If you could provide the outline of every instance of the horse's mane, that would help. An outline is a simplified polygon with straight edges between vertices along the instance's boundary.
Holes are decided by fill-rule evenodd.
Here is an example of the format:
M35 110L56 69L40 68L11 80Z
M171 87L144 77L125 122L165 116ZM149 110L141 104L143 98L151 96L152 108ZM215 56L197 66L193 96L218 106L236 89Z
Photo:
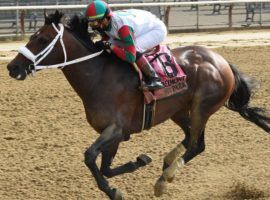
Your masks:
M82 42L86 44L88 45L86 46L94 46L93 40L92 40L94 36L93 32L92 34L88 32L88 22L86 18L85 17L77 16L79 15L74 15L70 20L68 23L68 28L76 37L78 39Z
M77 16L79 15L74 15L65 25L65 26L77 39L79 41L88 49L91 51L97 51L97 49L95 48L93 40L94 34L89 33L88 30L88 22L86 18L87 17ZM56 10L55 13L49 15L45 17L45 25L49 25L53 23L56 25L58 25L62 20L64 15L63 13Z
M89 33L88 30L88 20L85 18L87 17L75 15L65 23L63 22L63 18L64 14L56 10L56 12L47 16L45 16L45 25L50 25L53 23L56 25L60 24L58 23L63 23L68 31L73 34L73 35L78 41L79 42L91 52L96 52L100 50L95 47L93 40L95 33ZM118 62L118 66L117 68L122 71L125 71L123 72L127 77L129 73L133 78L136 73L133 67L127 67L128 63L124 61L123 61L115 55L113 54L107 54L105 50L103 54L107 59L112 59L116 62ZM137 84L137 80L136 78L136 83L133 84Z

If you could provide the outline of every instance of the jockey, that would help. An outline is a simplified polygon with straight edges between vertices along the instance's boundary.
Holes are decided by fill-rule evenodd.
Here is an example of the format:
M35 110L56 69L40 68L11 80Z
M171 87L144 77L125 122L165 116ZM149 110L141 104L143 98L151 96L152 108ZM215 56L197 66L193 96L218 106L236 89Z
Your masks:
M96 46L103 49L108 49L111 51L121 59L134 65L135 63L146 76L146 83L141 88L144 90L150 89L151 90L164 87L157 74L143 54L147 50L151 49L158 45L165 39L167 32L166 27L163 22L151 13L143 10L132 9L115 11L113 12L105 2L100 0L93 0L88 6L86 10L86 16L90 25L93 30L98 30L102 37L101 41L96 42Z

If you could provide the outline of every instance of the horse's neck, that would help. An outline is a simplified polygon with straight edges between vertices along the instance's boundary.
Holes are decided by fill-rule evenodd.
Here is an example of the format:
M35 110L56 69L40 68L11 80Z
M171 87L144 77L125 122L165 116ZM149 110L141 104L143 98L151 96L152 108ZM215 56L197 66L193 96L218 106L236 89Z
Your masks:
M81 97L85 95L86 95L87 91L89 88L94 87L93 85L95 84L96 78L99 74L101 69L98 68L94 66L98 59L100 58L96 57L95 58L74 64L63 68L63 72L69 82L73 88L78 94ZM67 31L65 37L66 48L67 52L67 56L69 60L72 60L77 59L91 54L94 52L91 52L80 42L76 36ZM88 89L86 89L87 85Z
M94 91L98 84L99 80L102 75L103 68L102 66L104 62L99 58L93 58L93 59L85 61L84 62L75 64L71 66L68 66L63 69L63 72L68 81L73 88L78 94L82 99L90 93L94 93L92 91L93 89Z
M93 101L91 98L94 98L101 93L105 92L106 93L110 92L110 95L113 99L113 96L118 95L121 88L129 88L131 90L138 86L139 82L138 75L134 68L127 63L119 60L115 57L98 56L98 57L92 59L75 65L69 66L63 69L63 71L67 79L73 88L84 101L85 99Z
M92 97L95 98L95 94L99 93L103 90L108 91L115 88L111 85L116 82L117 82L127 76L135 78L137 78L134 74L136 74L134 69L132 71L128 64L113 56L107 56L101 55L86 61L69 66L65 67L63 70L64 74L69 82L73 88L83 100L88 99ZM85 56L91 54L84 46L74 38L69 38L75 42L69 42L69 50L70 54L77 55L74 59ZM128 85L137 84L137 79L132 82L131 80L119 84ZM117 96L117 90L115 90L116 94Z

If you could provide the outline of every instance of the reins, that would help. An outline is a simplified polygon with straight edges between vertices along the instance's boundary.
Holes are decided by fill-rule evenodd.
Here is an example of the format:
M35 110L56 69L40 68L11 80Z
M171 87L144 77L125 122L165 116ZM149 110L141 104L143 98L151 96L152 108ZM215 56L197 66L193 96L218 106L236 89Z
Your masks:
M19 48L18 52L25 56L25 57L33 62L30 66L29 64L29 69L33 75L37 70L45 69L62 68L66 66L74 64L88 60L100 55L103 51L103 50L92 54L75 59L68 61L67 62L67 57L65 45L63 41L64 28L64 24L58 24L60 28L58 30L54 23L52 23L53 28L54 28L57 33L57 34L50 44L43 50L39 53L35 55L25 46ZM38 65L41 61L45 59L47 56L53 49L58 40L60 41L64 55L64 61L65 62L56 64L50 65Z

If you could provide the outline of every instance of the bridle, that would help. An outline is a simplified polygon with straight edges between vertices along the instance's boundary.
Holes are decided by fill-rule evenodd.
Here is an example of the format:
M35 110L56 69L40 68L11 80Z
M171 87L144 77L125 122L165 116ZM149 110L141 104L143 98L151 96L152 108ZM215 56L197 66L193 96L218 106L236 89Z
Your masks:
M38 70L44 69L61 68L61 69L65 67L66 66L85 61L95 57L99 55L104 51L102 49L101 51L82 57L73 60L67 61L67 57L65 45L63 41L64 28L64 24L58 24L59 28L59 30L53 22L52 25L57 34L55 37L47 47L39 53L35 55L25 46L19 48L18 51L20 53L28 59L32 61L32 62L29 66L28 70L33 74ZM38 65L41 61L45 59L47 56L53 49L58 40L60 41L64 55L64 62L62 63L50 65Z

